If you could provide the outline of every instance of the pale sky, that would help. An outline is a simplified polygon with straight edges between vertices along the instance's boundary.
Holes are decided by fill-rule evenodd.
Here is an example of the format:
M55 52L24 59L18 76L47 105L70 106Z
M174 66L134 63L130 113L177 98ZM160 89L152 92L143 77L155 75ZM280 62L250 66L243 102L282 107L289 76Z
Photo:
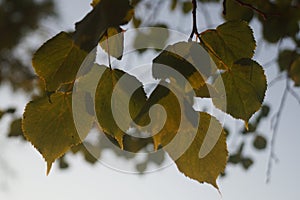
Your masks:
M298 145L300 138L299 130L297 126L300 118L300 106L294 98L289 96L283 112L277 139L275 152L280 162L273 165L270 184L265 184L268 157L270 149L260 152L253 152L252 148L247 148L248 155L254 155L255 164L247 171L243 170L240 166L228 166L228 175L218 180L221 195L211 185L201 184L186 177L177 170L175 165L160 171L143 175L125 174L111 169L99 163L93 166L83 161L80 155L68 156L71 166L68 170L60 170L55 163L49 176L45 175L46 165L42 157L30 144L20 140L5 138L7 128L5 122L8 118L1 121L0 126L0 162L8 166L0 165L0 200L7 200L70 200L81 200L85 198L91 200L105 199L110 200L129 199L133 200L168 199L179 200L183 199L196 200L202 199L219 200L247 200L260 199L265 200L300 199L299 185L300 173L300 145ZM62 30L72 29L74 22L79 21L90 9L89 0L57 0L59 13L61 12L61 18L56 23L51 22L47 27L53 27L48 33L50 37ZM18 106L20 114L28 100L21 94L13 94L8 87L1 87L0 92L0 109L10 105ZM278 108L284 82L279 82L269 89L265 101L270 103L272 107L272 114ZM277 55L274 48L265 46L257 58L262 64L270 60ZM267 137L271 138L270 126L269 122L264 122L260 128L261 133ZM266 69L268 80L272 80L275 76L275 67ZM234 126L238 123L228 116L228 122ZM229 146L229 150L234 150L235 146L231 139ZM180 20L190 23L191 18L188 16ZM189 26L184 29L189 30ZM300 93L299 88L296 92Z

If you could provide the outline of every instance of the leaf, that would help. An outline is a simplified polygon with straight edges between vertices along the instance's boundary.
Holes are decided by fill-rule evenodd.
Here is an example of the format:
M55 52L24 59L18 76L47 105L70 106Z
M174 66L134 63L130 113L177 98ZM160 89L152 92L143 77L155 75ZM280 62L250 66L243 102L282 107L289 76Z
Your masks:
M211 184L215 187L218 188L216 180L220 173L224 172L227 160L228 153L226 145L226 141L225 132L222 127L220 123L213 117L206 113L200 111L200 119L197 133L194 139L191 144L185 152L175 162L179 170L187 176L191 178L200 182L200 183L205 182ZM208 154L204 153L206 148L211 149ZM185 137L186 134L189 134L188 130L181 136ZM172 157L172 153L168 152L171 157ZM214 140L218 141L214 145ZM213 148L211 147L213 144Z
M295 52L294 50L286 49L284 50L279 52L278 59L278 63L280 71L283 71L289 69L291 65L294 61L295 60L300 57L300 55Z
M250 59L241 59L233 64L230 70L225 72L215 80L214 84L215 88L219 91L223 91L226 93L221 94L221 98L213 98L213 102L216 107L229 114L235 118L242 119L247 122L255 112L259 110L261 106L264 99L265 93L267 88L266 77L264 74L264 71L260 65L254 61ZM225 91L221 89L225 87Z
M94 0L91 2L91 6L95 7L101 0Z
M61 84L65 83L69 83L74 81L77 72L87 53L83 51L76 45L74 43L71 37L68 33L61 32L41 46L34 55L32 61L34 69L38 76L44 80L46 84L46 90L51 91L55 91L59 88Z
M262 150L266 148L267 144L267 142L266 138L260 135L256 135L256 136L253 142L253 146L258 150Z
M42 154L45 159L47 163L47 174L49 173L53 162L60 157L65 153L73 146L78 144L82 142L83 137L80 138L76 130L72 114L72 101L71 103L72 95L70 94L60 93L56 93L51 96L52 103L49 102L47 97L45 97L29 102L26 107L23 117L22 128L25 136L27 140L31 142L34 147ZM89 130L87 130L86 133L87 134Z
M227 21L236 20L244 20L248 22L252 20L254 14L252 10L251 9L240 5L234 0L227 0L226 3L226 14L224 17Z
M166 86L159 84L154 90L151 94L149 98L144 100L144 104L139 111L138 115L134 119L133 117L134 122L138 125L143 127L135 127L141 132L147 132L153 137L154 149L157 150L161 144L163 146L170 142L177 132L180 124L181 114L180 106L178 101L174 93L172 93L170 89ZM163 108L153 107L158 104L163 107L164 111L161 109ZM134 93L133 96L134 97L138 95L137 93Z
M132 18L133 14L133 9L129 4L129 0L102 0L95 5L93 10L85 16L83 20L75 24L75 32L73 36L74 42L82 49L89 52L95 47L96 47L101 38L109 27L116 27L120 25L125 24Z
M8 137L22 137L20 138L25 139L24 136L21 126L22 119L18 118L20 119L16 119L11 123L9 132Z
M205 50L196 42L180 42L173 45L170 45L161 53L153 60L153 66L152 66L154 78L163 79L167 79L173 78L178 86L185 88L188 80L188 82L194 90L200 90L205 85L205 81L211 74L213 70L211 66L211 61L209 56ZM183 81L182 75L185 79Z
M237 60L244 58L252 58L253 56L256 45L252 30L245 21L230 21L218 26L216 30L208 30L202 33L201 34L201 40L203 43L205 48L207 48L209 53L210 53L219 69L230 69L233 63Z
M161 82L154 90L149 97L140 113L142 113L135 118L136 123L142 122L142 124L147 124L147 128L141 130L143 131L147 130L152 135L154 144L154 149L158 150L158 147L162 147L176 163L180 171L184 173L187 176L200 182L206 182L211 184L217 188L216 179L221 172L223 172L226 164L227 156L227 151L226 147L225 134L220 123L213 117L205 113L199 113L192 108L193 103L186 101L190 98L184 95L185 94L180 95L182 91L180 87L177 87L171 83L168 84ZM156 103L163 106L165 113L159 112L153 108ZM151 124L143 123L146 121L150 121L148 116L150 114Z
M289 75L294 82L295 84L295 86L300 86L300 57L296 59L291 66L291 68L289 72Z
M160 51L164 48L166 43L169 36L169 30L167 29L167 25L163 24L155 24L149 29L144 29L146 30L141 29L137 31L137 34L135 38L134 44L133 44L135 49L137 49L139 53L143 53L144 51L149 49L152 48L158 51Z
M119 27L110 27L106 32L106 34L102 37L100 41L100 45L104 51L105 50L110 56L112 56L118 59L119 60L122 58L124 46L124 37L123 30Z
M117 140L121 148L123 148L123 136L130 126L132 120L138 113L143 105L146 95L142 88L142 84L134 77L120 70L116 69L112 70L106 67L106 69L101 77L96 90L95 101L95 106L96 114L99 124L105 133L110 135ZM130 90L136 86L138 94L135 99L131 99L131 95ZM132 111L133 112L129 113L130 106Z
M186 1L187 2L183 2L182 5L182 12L185 14L190 13L193 8L193 6L192 2Z

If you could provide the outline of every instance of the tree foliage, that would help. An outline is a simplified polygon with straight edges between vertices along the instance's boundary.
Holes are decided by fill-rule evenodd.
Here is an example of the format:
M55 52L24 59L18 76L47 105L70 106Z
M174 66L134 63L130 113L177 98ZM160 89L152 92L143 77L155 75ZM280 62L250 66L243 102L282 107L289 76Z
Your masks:
M43 156L47 163L47 174L56 159L60 159L61 168L66 168L67 164L62 156L70 150L74 153L82 152L88 162L94 163L95 159L85 147L92 145L84 141L94 122L99 124L99 133L105 136L122 149L133 152L137 152L152 143L154 151L164 150L172 158L181 172L187 176L200 182L206 182L217 188L216 178L224 172L227 161L234 164L241 163L246 170L253 164L252 159L242 154L244 145L242 142L238 151L228 156L226 141L226 129L215 117L203 111L196 111L193 107L193 97L210 98L215 107L237 119L242 119L245 123L245 128L240 132L246 136L255 133L253 145L258 150L265 149L269 142L261 135L256 133L259 122L269 114L269 107L263 104L267 86L267 80L263 66L254 60L253 56L257 45L249 23L255 18L262 24L262 33L265 40L271 43L279 42L284 38L291 38L296 49L283 49L278 56L278 64L280 71L286 72L288 80L294 82L295 87L300 85L299 35L300 1L291 1L225 0L221 2L214 0L170 1L170 11L181 9L184 14L191 13L193 20L191 36L185 40L168 46L153 59L151 70L153 77L160 80L148 97L143 87L143 83L124 69L115 69L110 62L108 66L94 64L92 68L78 76L78 71L82 63L89 59L88 54L99 45L110 56L122 61L125 40L123 36L124 26L142 27L144 19L138 13L143 0L95 0L91 3L92 9L81 21L76 23L74 33L61 32L43 44L35 53L32 59L33 68L43 83L43 92L27 104L22 121L22 131L20 118L12 123L10 136L24 135ZM197 5L202 6L208 2L223 3L223 15L225 22L213 29L209 29L199 33L197 27ZM72 95L74 91L78 92L81 98L91 104L81 108L83 112L83 135L78 135L74 122ZM217 67L201 66L197 71L198 55L199 49L205 49ZM182 74L192 88L188 91L186 83L182 83L178 77L163 70L162 65L168 66ZM148 133L147 138L135 138L125 132L134 127L137 135ZM127 84L136 86L136 90L132 93L120 83L124 78ZM164 108L166 115L150 110L159 104ZM92 87L84 80L97 80L99 74L102 74L98 84ZM164 45L169 34L157 36ZM136 43L150 36L141 34L136 37ZM116 122L115 111L122 123ZM167 27L163 24L150 24L154 26ZM82 88L76 86L78 82L84 83ZM0 111L0 117L10 111ZM163 126L158 128L159 124L165 120ZM257 111L257 116L250 120ZM12 46L8 44L4 48Z

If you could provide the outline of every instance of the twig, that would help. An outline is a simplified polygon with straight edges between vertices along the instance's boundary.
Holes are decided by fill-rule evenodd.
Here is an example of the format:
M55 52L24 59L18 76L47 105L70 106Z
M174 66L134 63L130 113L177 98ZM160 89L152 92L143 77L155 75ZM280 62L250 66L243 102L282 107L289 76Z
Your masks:
M280 74L271 81L270 81L269 85L268 83L269 88L273 86L274 84L283 79L287 76L284 76L287 74L284 73L282 73Z
M193 20L193 24L192 31L189 38L190 38L190 41L193 37L195 33L197 37L200 38L199 35L198 29L197 26L197 15L196 11L197 7L197 3L196 0L192 0L193 7L192 14Z
M264 20L267 20L267 16L268 14L260 10L252 5L248 3L246 3L240 0L235 0L238 4L242 6L247 7L253 10L257 13L262 16ZM225 11L226 13L226 10Z
M267 171L267 175L266 182L269 183L271 175L273 161L273 159L276 163L278 160L274 152L275 146L275 142L277 137L278 129L280 122L282 112L284 105L285 105L289 90L289 80L287 76L286 78L286 86L283 94L281 100L279 108L276 114L272 117L271 122L271 128L273 132L271 140L270 153L268 163Z
M300 105L300 97L290 86L289 84L287 88L288 91L298 102Z

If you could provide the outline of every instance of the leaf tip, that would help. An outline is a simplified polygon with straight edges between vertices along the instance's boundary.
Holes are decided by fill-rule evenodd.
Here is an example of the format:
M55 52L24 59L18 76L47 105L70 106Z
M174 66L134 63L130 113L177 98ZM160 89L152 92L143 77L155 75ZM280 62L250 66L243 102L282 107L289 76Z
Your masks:
M47 168L46 175L48 176L50 172L52 166L52 162L47 162Z
M117 136L119 137L115 137L115 138L117 141L122 151L123 150L124 150L123 140L123 136Z
M249 125L248 121L244 121L246 130L249 131Z

